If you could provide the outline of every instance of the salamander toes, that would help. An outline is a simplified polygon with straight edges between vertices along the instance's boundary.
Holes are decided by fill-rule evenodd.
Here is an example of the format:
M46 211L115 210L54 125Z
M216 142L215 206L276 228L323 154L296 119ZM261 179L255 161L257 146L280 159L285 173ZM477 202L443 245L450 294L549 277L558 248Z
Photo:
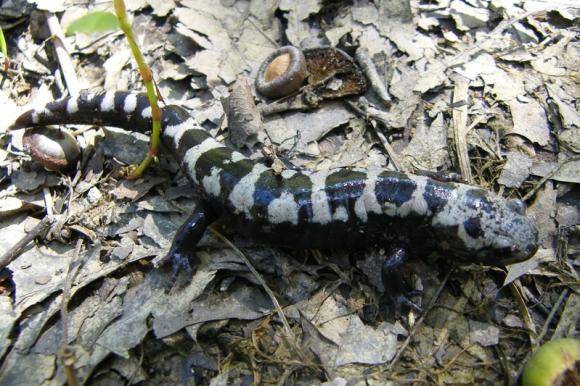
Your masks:
M174 287L177 282L179 276L183 271L186 282L189 282L193 274L199 265L199 259L196 253L192 251L192 254L185 254L171 249L164 259L164 261L171 261L171 277L167 284L165 288L169 290Z

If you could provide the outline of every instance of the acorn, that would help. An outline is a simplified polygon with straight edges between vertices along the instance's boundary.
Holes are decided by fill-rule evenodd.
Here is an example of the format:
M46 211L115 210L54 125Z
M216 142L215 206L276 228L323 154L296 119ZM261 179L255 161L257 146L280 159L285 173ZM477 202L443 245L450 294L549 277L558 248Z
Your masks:
M551 386L580 385L580 340L572 338L560 338L548 342L543 345L532 355L525 368L522 379L522 386Z
M80 157L81 153L80 147L74 137L67 131L55 128L47 127L34 127L26 130L23 137L23 145L33 160L47 169L53 171L64 171L69 169L74 166Z
M274 98L278 98L289 95L296 91L301 87L308 75L306 60L301 50L292 46L284 46L275 51L268 56L262 64L258 72L255 83L256 89L259 93L267 97Z

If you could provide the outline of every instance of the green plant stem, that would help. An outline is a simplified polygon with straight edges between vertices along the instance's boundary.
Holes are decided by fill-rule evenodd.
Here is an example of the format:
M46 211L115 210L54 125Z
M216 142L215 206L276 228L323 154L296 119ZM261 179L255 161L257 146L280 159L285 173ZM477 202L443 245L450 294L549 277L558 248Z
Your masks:
M0 51L3 53L4 57L4 70L8 72L9 66L9 59L7 50L7 46L3 32L1 28L0 29Z
M121 30L123 31L127 39L134 57L135 57L140 73L146 88L151 107L152 125L152 131L149 150L146 157L132 173L131 178L138 178L154 159L156 161L159 151L159 142L161 130L161 111L158 104L158 100L151 70L145 62L144 58L138 46L127 16L125 4L123 0L114 0L114 6Z

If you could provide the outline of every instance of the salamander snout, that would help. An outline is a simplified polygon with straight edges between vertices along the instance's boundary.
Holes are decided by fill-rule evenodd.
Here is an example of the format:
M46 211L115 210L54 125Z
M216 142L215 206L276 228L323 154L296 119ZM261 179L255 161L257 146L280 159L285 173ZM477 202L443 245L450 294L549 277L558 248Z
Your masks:
M538 234L537 230L533 224L529 223L525 225L525 229L520 229L517 233L523 238L514 238L510 237L506 242L507 246L501 248L501 237L498 237L494 250L494 255L497 262L503 265L512 264L526 260L533 256L538 251Z
M465 187L460 199L448 204L448 206L434 217L434 224L443 234L456 225L456 243L448 242L457 255L464 260L475 263L498 266L510 264L530 258L538 250L538 232L532 219L525 215L525 204L519 199L506 199L484 190Z
M525 216L525 205L519 200L508 200L503 208L500 201L493 216L487 219L483 238L486 246L476 253L477 259L483 263L493 265L505 265L527 260L535 254L538 248L538 231L532 219Z

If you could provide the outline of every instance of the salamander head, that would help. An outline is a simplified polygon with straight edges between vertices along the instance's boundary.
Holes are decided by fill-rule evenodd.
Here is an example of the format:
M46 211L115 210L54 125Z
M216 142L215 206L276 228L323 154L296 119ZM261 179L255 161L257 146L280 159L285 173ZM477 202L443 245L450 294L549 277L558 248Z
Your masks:
M459 195L457 200L450 200L440 212L433 216L433 226L438 229L439 236L453 241L448 243L449 249L459 257L469 262L500 266L525 260L534 255L538 248L538 232L532 221L525 216L525 205L519 200L507 200L484 190L474 188L464 185L460 188L464 191Z

